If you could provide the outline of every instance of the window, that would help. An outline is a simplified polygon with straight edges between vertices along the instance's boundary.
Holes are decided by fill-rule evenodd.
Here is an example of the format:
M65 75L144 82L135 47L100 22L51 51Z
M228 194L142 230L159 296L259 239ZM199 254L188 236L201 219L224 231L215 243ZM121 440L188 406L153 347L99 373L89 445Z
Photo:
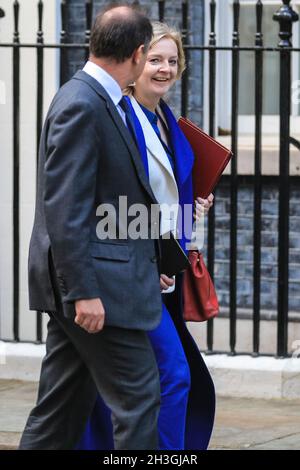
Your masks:
M278 134L279 130L279 68L280 60L278 52L264 52L263 98L263 134ZM240 51L239 108L239 133L244 134L253 134L254 130L255 77L255 60L253 51ZM216 132L221 130L223 134L230 133L231 121L231 51L217 51L217 91ZM232 45L233 17L233 0L225 0L217 3L216 28L217 44L223 46ZM239 23L240 41L240 46L249 46L254 45L256 29L256 1L241 0L240 5L240 19ZM263 20L262 27L264 46L277 47L279 40L279 24L273 20L273 15L283 3L279 1L271 1L265 0L263 4ZM292 104L291 133L300 135L300 104ZM295 51L292 55L292 81L300 80L300 53ZM292 40L294 48L300 46L300 34L299 21L293 24L293 35ZM206 34L207 39L210 26L209 9L209 1L206 0L206 26L205 24ZM300 0L296 0L290 4L298 14L300 7ZM205 70L205 77L208 78L208 70ZM205 110L208 109L207 96Z

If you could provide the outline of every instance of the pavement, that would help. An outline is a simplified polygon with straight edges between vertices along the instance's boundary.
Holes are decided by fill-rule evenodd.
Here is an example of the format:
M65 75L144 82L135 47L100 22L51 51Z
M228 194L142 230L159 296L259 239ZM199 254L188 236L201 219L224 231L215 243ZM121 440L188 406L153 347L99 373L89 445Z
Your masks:
M269 400L246 398L225 398L219 397L217 401L216 418L214 430L210 445L210 450L300 450L300 400L275 399ZM37 383L12 380L0 380L0 450L16 449L27 417L36 399Z

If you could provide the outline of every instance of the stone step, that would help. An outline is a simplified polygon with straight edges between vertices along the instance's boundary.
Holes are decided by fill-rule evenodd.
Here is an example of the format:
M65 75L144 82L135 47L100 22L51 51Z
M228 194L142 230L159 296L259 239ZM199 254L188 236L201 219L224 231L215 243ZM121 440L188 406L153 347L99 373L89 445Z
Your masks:
M213 377L218 395L228 397L237 397L262 399L300 399L300 343L297 339L295 343L296 347L293 358L278 359L266 356L256 357L249 355L241 355L231 356L223 354L202 355ZM41 361L45 353L45 345L21 344L5 343L5 351L0 369L0 379L27 381L29 397L31 392L30 381L38 381L39 379ZM200 349L204 350L206 346L205 338L207 325L205 323L199 324L190 323L189 327ZM218 320L218 326L222 320L226 322L221 329L214 328L216 340L222 341L222 336L226 337L229 323L227 318ZM24 406L26 407L28 397L23 393ZM244 327L247 327L247 321L244 321ZM239 331L238 338L243 335ZM11 432L16 429L6 429ZM18 389L14 392L18 396ZM272 322L266 322L270 326ZM4 391L0 389L1 394Z

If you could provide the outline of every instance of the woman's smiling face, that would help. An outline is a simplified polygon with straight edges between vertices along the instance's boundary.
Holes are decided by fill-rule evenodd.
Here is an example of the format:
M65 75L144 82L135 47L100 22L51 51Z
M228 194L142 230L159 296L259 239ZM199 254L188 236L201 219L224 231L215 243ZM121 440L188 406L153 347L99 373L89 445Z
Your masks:
M178 69L178 53L177 46L173 39L166 37L165 36L151 47L148 53L146 64L142 73L135 85L135 89L138 97L144 97L148 100L158 100L164 96L169 90L177 79Z

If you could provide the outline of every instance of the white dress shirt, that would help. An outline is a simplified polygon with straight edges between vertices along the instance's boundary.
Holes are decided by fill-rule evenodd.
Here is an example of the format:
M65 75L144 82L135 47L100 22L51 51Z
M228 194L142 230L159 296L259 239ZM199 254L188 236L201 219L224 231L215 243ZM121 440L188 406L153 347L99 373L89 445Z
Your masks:
M107 72L102 68L96 64L90 61L89 61L84 65L83 71L92 77L100 83L103 87L115 105L125 125L126 125L126 119L125 114L119 103L123 96L122 91L119 85L115 79Z

